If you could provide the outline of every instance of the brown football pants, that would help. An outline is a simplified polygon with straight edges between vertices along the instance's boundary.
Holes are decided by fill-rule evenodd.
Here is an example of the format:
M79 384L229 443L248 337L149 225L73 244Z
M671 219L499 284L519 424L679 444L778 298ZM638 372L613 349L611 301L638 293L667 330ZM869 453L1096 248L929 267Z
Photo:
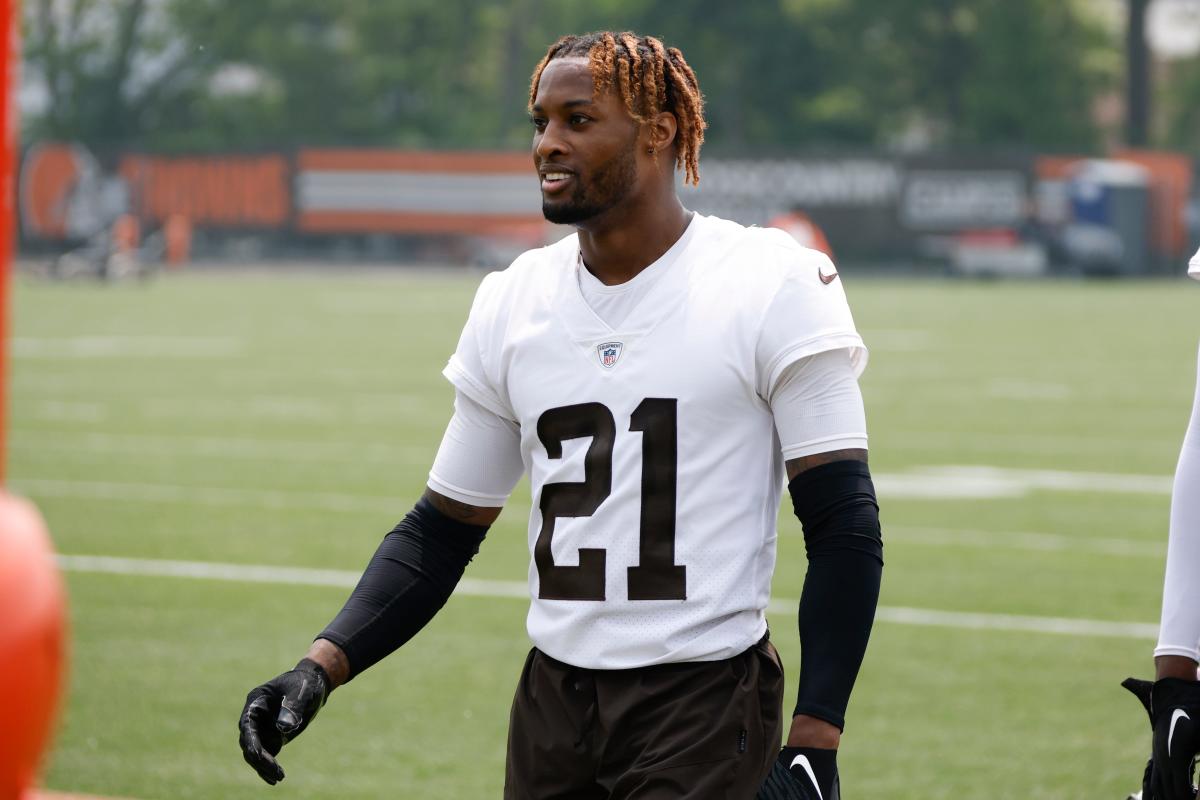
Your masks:
M726 661L671 664L630 670L590 670L571 667L534 649L529 652L511 711L504 799L514 800L752 800L780 747L783 670L777 653L765 636L756 646Z

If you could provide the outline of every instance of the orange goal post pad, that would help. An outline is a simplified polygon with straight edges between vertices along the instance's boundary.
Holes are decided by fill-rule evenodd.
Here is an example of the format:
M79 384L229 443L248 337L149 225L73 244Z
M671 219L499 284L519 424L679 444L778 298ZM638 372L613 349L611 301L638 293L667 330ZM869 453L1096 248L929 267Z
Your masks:
M6 686L3 717L0 721L0 800L14 800L27 797L50 739L59 703L66 662L66 607L65 592L46 527L37 509L27 500L0 492L0 686Z

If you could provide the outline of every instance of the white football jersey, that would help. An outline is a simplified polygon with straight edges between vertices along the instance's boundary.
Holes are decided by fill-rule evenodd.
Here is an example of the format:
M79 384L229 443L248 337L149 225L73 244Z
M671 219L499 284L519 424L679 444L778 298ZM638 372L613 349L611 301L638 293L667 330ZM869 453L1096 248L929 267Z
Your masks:
M562 662L585 668L614 669L732 657L762 638L775 558L776 521L785 473L767 396L783 369L800 358L831 349L848 348L858 373L867 359L834 267L822 253L801 248L785 233L696 215L665 273L615 329L602 322L583 299L576 270L582 269L577 235L522 255L507 270L486 276L478 291L467 324L445 374L459 391L520 426L522 458L532 486L529 636L539 649Z
M1200 281L1200 250L1195 253L1189 262L1188 275Z

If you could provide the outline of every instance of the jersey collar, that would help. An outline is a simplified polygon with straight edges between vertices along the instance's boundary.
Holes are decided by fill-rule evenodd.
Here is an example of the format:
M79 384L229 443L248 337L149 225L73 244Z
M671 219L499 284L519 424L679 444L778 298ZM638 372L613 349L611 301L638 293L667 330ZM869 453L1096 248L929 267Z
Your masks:
M671 260L666 271L656 282L616 328L611 327L598 317L583 296L577 271L583 269L582 257L577 245L573 250L570 266L560 271L560 276L557 309L565 327L576 342L590 344L598 340L618 338L623 336L629 339L639 338L649 333L665 318L682 305L686 297L687 278L690 273L697 240L703 238L700 229L704 221L700 214L694 214L692 220L680 238L661 258Z

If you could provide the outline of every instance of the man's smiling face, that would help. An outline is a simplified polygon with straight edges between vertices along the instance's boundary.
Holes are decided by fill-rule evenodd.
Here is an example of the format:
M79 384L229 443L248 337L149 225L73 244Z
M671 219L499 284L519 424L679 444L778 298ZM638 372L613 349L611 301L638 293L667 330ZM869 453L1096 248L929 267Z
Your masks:
M531 112L534 129L533 158L541 180L543 214L548 221L561 224L578 224L598 216L618 206L637 190L639 182L637 154L639 126L612 92L593 94L593 78L586 58L571 57L551 60L541 74Z

